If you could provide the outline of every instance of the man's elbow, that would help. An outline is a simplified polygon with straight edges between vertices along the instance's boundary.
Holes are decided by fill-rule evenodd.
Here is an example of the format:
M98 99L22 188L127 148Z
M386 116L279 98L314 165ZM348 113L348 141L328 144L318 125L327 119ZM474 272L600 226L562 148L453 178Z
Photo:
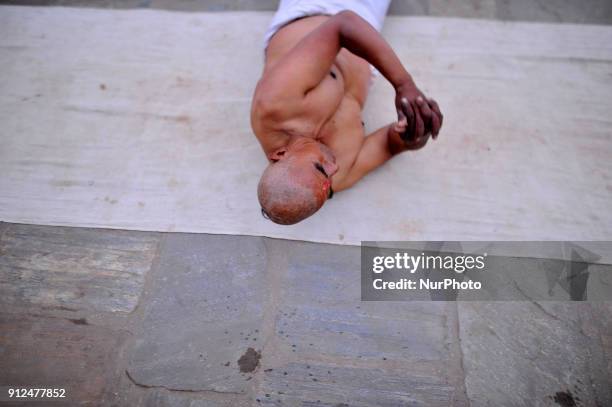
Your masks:
M336 24L338 28L339 34L343 33L347 27L350 27L351 21L353 21L357 14L350 10L344 10L337 13L333 16L333 19Z
M358 14L350 10L343 10L339 12L334 16L338 19L346 20L350 22L352 20L359 17Z

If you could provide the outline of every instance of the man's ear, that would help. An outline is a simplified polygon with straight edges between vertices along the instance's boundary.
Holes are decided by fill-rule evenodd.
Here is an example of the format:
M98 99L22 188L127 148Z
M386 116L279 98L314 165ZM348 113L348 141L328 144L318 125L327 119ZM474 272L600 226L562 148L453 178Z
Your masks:
M287 148L286 147L282 147L270 153L268 157L270 161L275 163L276 162L280 160L285 156L287 152Z

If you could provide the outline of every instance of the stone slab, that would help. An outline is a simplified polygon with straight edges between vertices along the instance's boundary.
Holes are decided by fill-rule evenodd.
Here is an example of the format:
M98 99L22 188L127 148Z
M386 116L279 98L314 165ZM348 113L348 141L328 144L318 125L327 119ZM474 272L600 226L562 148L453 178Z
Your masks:
M77 405L90 406L98 405L115 370L118 356L117 348L126 337L125 332L60 318L42 318L35 316L0 313L0 386L54 388L66 388L66 399L47 403L53 406L73 406ZM29 405L44 406L44 402L36 401Z
M141 386L156 387L180 391L208 391L232 394L245 393L250 387L250 373L241 372L237 362L250 346L256 350L261 346L261 327L266 297L265 283L266 251L261 238L223 236L174 234L169 235L160 253L159 266L155 273L149 295L150 301L143 305L143 320L129 355L129 374L135 383Z
M420 360L441 360L446 352L444 345L447 329L445 325L448 312L445 304L425 302L399 303L360 302L360 249L356 247L347 247L328 245L291 245L287 274L282 286L282 296L276 321L277 333L290 346L294 346L300 352L308 352L311 348L322 354L367 357L388 357L407 361Z
M591 24L612 24L612 8L607 0L591 0L579 2L548 0L533 1L529 0L412 0L391 0L388 15L425 15L445 17L482 18L521 21L540 21ZM1 0L0 4L25 5L47 5L123 9L145 8L192 12L251 11L276 11L279 0L194 0L178 2L174 0Z
M540 1L526 0L495 0L495 6L496 10L495 17L502 20L508 20L558 22L589 24L612 24L612 3L607 0L571 1L539 0Z
M609 373L609 356L602 347L601 335L610 338L609 323L600 325L598 335L587 335L583 327L581 313L591 313L590 305L585 303L537 302L519 302L491 303L464 302L459 304L460 335L467 394L473 407L496 405L513 406L552 406L556 405L595 406L612 405L611 380ZM608 314L604 319L610 320L612 315Z
M196 393L173 392L164 390L153 389L148 391L146 396L142 404L143 407L242 407L253 406L252 402L244 400L238 400L222 395L217 395L216 400L209 399L204 399ZM211 397L210 395L206 396L203 397Z
M464 403L459 356L452 345L457 341L455 330L455 303L410 302L393 302L377 303L360 301L360 248L302 243L284 245L280 251L284 253L287 272L279 283L277 312L274 324L274 341L263 351L264 367L276 373L265 375L263 388L258 395L286 393L280 400L290 400L289 406L299 400L307 406L319 399L324 405L350 401L350 405L449 405L450 399L455 406ZM316 369L321 382L312 382L310 377ZM279 403L274 395L267 403ZM334 372L333 379L325 373L329 371ZM279 371L287 371L289 375L278 375Z
M426 407L462 405L453 401L454 389L437 374L406 374L405 370L393 370L364 367L337 366L315 363L290 363L265 373L263 388L258 395L259 403L264 406L292 406L363 407L375 406L380 407L421 406Z
M159 241L159 234L112 230L96 230L77 228L10 224L6 223L0 238L0 307L33 305L51 309L79 311L130 312L136 307L142 290L145 276L151 267Z

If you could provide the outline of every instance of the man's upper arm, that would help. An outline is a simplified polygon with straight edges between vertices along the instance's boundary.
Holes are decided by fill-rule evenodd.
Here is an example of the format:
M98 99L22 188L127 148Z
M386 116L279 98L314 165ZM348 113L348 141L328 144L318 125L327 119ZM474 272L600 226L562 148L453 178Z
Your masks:
M319 84L329 72L340 49L340 21L342 17L342 12L327 21L307 35L299 42L284 56L265 72L258 84L256 93L263 103L282 106L287 102L291 102L303 98L308 92Z

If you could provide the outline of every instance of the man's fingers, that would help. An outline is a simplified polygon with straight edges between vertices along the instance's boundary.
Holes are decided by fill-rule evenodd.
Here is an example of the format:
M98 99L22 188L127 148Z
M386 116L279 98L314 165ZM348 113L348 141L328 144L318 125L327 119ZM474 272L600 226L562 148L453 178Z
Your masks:
M441 113L439 112L439 108L437 104L434 99L428 99L429 106L432 110L431 125L431 131L433 139L437 139L442 123L441 122L442 118L441 117Z
M415 122L414 129L414 134L413 132L414 139L419 139L423 137L425 133L425 128L424 123L417 105L413 105L414 113L414 124Z
M437 130L439 130L439 126L436 126L437 122L438 121L434 122L434 119L437 115L433 113L428 103L422 96L418 96L416 100L417 104L419 107L425 126L425 130L426 134L432 134L437 136Z
M401 99L401 104L407 120L406 128L403 133L405 133L403 139L408 140L412 137L414 137L415 127L415 112L411 103L410 104L406 97Z
M400 134L400 135L404 133L407 127L405 121L402 125L402 122L398 122L394 124L393 128L395 132Z
M400 104L397 108L398 121L400 121L405 118L406 118L405 109L405 102L404 104L405 98L402 98L400 102Z
M420 96L418 96L416 100L416 102L419 107L421 113L423 117L426 122L430 121L433 114L427 102Z
M441 125L440 120L437 114L433 114L432 116L431 123L432 124L431 128L431 132L433 139L437 139Z
M395 124L394 122L393 129L394 131L401 134L405 132L407 125L407 120L404 114L403 113L401 115L402 117ZM399 116L399 111L398 114Z
M406 98L402 98L401 100L401 104L403 108L404 113L407 120L407 124L411 126L414 122L414 113L413 109L411 105Z
M402 109L397 109L397 112L398 122L404 120L406 120L406 117Z
M443 116L437 103L433 98L429 98L431 99L428 99L429 104L438 117L439 118L440 126L441 127L443 123Z

